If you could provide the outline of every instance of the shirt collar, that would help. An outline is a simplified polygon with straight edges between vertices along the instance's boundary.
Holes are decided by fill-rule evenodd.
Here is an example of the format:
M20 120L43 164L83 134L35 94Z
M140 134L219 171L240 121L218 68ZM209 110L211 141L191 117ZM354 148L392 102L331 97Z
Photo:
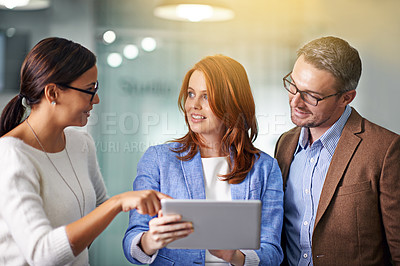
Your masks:
M331 156L333 156L335 150L343 129L351 113L351 106L347 105L343 113L339 119L317 140L313 143L320 141L323 147L327 149ZM302 150L307 148L309 141L309 128L303 127L302 126L301 130L298 143L295 154L296 154Z

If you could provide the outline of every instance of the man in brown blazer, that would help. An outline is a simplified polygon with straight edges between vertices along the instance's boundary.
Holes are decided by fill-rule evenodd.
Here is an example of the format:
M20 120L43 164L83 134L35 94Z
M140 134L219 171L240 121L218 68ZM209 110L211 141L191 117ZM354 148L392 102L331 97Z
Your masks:
M324 37L311 41L298 51L298 57L292 71L284 79L284 86L288 92L292 123L298 126L280 136L276 146L275 155L281 168L284 181L285 197L285 212L282 242L286 264L295 265L400 265L400 136L369 121L362 117L349 105L356 95L356 89L361 73L361 61L357 51L344 40L334 37Z

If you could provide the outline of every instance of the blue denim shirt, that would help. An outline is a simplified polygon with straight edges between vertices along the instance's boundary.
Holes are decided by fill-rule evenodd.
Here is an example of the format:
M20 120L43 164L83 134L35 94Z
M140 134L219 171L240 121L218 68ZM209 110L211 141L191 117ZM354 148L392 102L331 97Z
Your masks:
M351 109L348 105L339 119L320 138L309 146L309 128L302 128L299 139L298 145L291 164L285 192L285 230L287 243L286 250L288 261L290 265L312 265L311 243L316 214L321 193L327 172L333 155L345 124L351 113Z
M257 199L262 201L261 247L256 252L260 260L260 265L279 265L284 257L280 244L283 219L283 186L281 173L277 161L261 151L261 155L243 182L231 185L231 195L233 200ZM137 176L133 184L133 190L153 189L169 195L177 199L205 199L205 191L201 157L199 151L191 161L182 161L176 158L177 154L170 149L179 147L180 143L171 143L150 147L143 156L138 165ZM175 249L164 248L159 250L157 256L152 265L191 265L196 264L205 265L205 250ZM135 236L148 230L148 223L152 217L138 214L134 209L130 214L129 225L123 241L123 247L126 258L134 264L142 264L136 259L131 256L131 243ZM242 230L246 230L245 223Z

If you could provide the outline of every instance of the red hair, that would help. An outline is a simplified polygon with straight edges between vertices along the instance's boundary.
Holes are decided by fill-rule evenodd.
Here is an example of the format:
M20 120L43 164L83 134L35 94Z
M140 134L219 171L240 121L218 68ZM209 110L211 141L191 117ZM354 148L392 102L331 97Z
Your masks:
M231 171L227 174L222 176L223 180L227 181L231 184L237 184L242 182L246 178L247 174L252 168L259 155L259 150L254 147L253 142L256 138L258 133L254 100L246 72L244 68L240 63L229 57L221 55L207 56L194 65L192 69L188 71L184 78L178 100L178 105L181 111L185 112L185 120L190 131L184 136L173 141L183 145L179 148L173 150L178 153L188 151L186 155L181 157L177 156L178 159L185 161L191 160L195 156L198 151L198 147L206 147L199 135L191 130L184 108L186 100L188 96L188 88L189 80L193 72L197 70L203 73L206 81L208 101L211 109L216 116L223 122L224 130L221 147L223 152L231 155L231 159L229 163Z

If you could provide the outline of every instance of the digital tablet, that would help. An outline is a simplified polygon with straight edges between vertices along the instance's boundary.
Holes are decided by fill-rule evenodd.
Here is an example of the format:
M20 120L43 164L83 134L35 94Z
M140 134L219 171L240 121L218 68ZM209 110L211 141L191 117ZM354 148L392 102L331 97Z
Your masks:
M167 248L176 249L260 249L261 200L238 200L226 201L204 200L188 200L162 199L161 202L163 214L180 214L183 221L191 221L195 231L188 236L177 240L167 245Z

